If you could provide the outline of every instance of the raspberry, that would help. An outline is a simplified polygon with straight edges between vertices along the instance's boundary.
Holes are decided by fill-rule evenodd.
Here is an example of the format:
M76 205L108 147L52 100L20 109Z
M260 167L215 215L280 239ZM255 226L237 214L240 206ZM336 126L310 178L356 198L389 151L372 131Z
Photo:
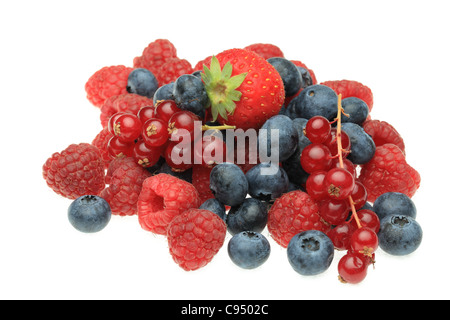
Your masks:
M55 153L43 164L43 176L49 187L58 194L69 199L75 199L84 195L97 195L105 188L105 179L104 170L105 166L98 148L88 143L81 143L79 144L71 144L64 150L59 153Z
M168 242L170 253L177 264L186 271L193 271L205 266L210 262L223 245L225 240L227 228L223 220L216 214L208 210L196 209L189 209L173 219L168 228Z
M109 140L114 136L108 129L107 125L106 127L101 130L96 136L94 139L91 144L98 148L105 165L106 170L107 169L111 161L111 157L110 156L107 148Z
M197 190L199 194L200 198L200 202L202 203L209 199L214 198L214 196L210 189L210 175L212 168L206 167L202 165L194 165L192 173L192 183Z
M137 95L137 94L126 93L117 96L113 96L106 100L104 104L101 108L101 112L100 117L101 123L104 128L108 126L109 118L113 115L118 112L126 112L131 113L136 115L142 107L147 106L153 106L153 100L144 96Z
M124 158L117 158L113 160L112 168L114 168L112 173L107 173L110 177L109 182L109 186L100 193L100 196L106 200L109 204L113 214L123 216L129 216L137 214L137 202L142 186L143 181L151 175L149 172L136 163L132 157L126 157Z
M193 185L185 181L170 175L161 173L148 178L144 181L138 201L138 216L141 227L146 230L159 234L166 235L168 226L174 217L188 209L193 208L198 208L201 204L198 192Z
M134 58L133 64L135 68L144 68L150 70L155 76L159 71L160 67L170 58L176 57L176 48L169 40L165 39L158 39L149 44L143 51L142 55L138 57Z
M129 74L134 69L123 65L104 67L93 74L88 80L85 85L85 91L86 91L88 100L96 107L101 107L105 101L107 99L113 96L122 94L127 92L126 88Z
M186 74L191 74L194 70L191 65L187 60L175 57L169 59L163 64L155 75L157 79L159 86L165 85L175 81L180 76Z
M404 154L405 152L405 145L402 137L392 125L384 121L374 120L366 120L363 124L364 131L371 136L376 146L380 146L387 143L395 144L401 149Z
M276 200L269 211L267 227L273 238L277 243L286 248L292 237L298 233L308 230L317 230L325 232L329 231L329 227L324 221L319 214L319 208L315 201L306 193L302 191L296 190L284 194Z
M366 102L370 112L373 106L373 95L371 89L359 82L352 80L334 80L330 81L325 81L320 84L325 85L331 88L338 94L342 94L342 99L349 97L356 97Z
M365 186L368 196L366 201L373 202L381 195L387 192L398 192L406 194L408 197L412 197L420 186L421 179L419 174L414 168L406 163L405 156L400 148L393 144L386 144L377 147L373 158L366 164L362 166L361 172L359 178L360 182Z
M247 47L243 48L252 51L263 57L264 59L268 59L274 57L284 57L284 55L280 48L272 44L258 43L247 46Z

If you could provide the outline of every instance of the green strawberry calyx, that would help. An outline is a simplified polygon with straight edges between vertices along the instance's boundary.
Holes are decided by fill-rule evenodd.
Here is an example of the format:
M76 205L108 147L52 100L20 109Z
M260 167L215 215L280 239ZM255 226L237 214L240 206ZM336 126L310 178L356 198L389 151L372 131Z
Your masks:
M201 75L207 93L211 103L211 114L215 122L219 114L224 120L228 120L228 115L232 115L236 108L235 101L239 101L243 93L237 90L243 82L247 74L246 72L232 77L233 68L230 62L227 62L222 69L218 60L214 55L211 60L210 68L204 65Z

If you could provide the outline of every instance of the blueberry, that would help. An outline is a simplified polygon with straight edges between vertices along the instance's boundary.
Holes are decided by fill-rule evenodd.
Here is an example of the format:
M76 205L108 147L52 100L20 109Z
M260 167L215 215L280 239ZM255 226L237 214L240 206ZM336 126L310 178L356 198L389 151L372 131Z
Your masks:
M188 169L184 171L175 171L165 162L161 165L160 169L155 172L155 174L162 173L168 174L190 183L192 183L192 168Z
M366 133L362 127L354 123L342 123L342 129L348 136L350 140L351 144L351 151L349 155L348 154L348 159L355 164L364 164L370 161L375 153L376 147L374 142L371 136Z
M313 85L313 81L310 73L307 69L299 66L297 66L298 69L302 77L302 88L305 88L309 86Z
M289 179L285 171L278 164L268 163L260 163L251 168L245 175L248 181L248 191L251 197L268 202L273 201L279 197L284 193L286 193L289 187Z
M171 83L164 85L158 88L155 92L153 96L153 101L155 105L158 101L169 100L174 100L173 92L174 88L174 82L171 82Z
M354 97L349 97L342 100L342 107L345 113L349 115L349 117L345 116L342 116L342 123L348 122L355 123L361 125L366 119L369 113L369 109L366 103L361 99Z
M396 214L408 216L416 219L417 211L414 202L406 195L402 193L396 192L388 192L381 195L377 198L373 204L373 210L377 215L381 221L385 217L392 214Z
M261 232L265 227L267 223L268 217L268 212L266 204L259 200L252 198L246 198L243 203L238 206L231 207L230 211L228 213L226 220L228 231L233 235L243 231L248 231Z
M153 73L146 69L142 68L139 68L132 70L128 77L127 86L127 92L136 94L150 98L152 98L155 92L158 88L158 83L156 78Z
M111 218L111 209L107 201L100 197L95 195L83 195L72 202L68 209L68 217L69 221L75 229L85 233L94 233L102 230L107 226Z
M251 231L243 231L233 236L228 243L228 254L231 260L238 266L245 269L253 269L262 265L269 257L271 249L270 244L266 237L259 233Z
M407 255L415 251L421 244L423 233L421 226L417 223L415 219L409 216L398 214L392 214L382 219L380 225L380 230L378 234L380 248L388 254L399 256Z
M337 115L337 102L338 98L336 93L330 88L324 85L317 84L304 88L299 95L292 100L288 106L287 109L293 108L293 110L298 117L309 119L314 116L319 115L324 117L331 121L335 119Z
M190 111L199 116L203 116L206 109L210 102L205 88L203 83L201 79L193 75L186 74L177 78L174 85L173 93L175 101L177 105L180 109Z
M201 209L208 210L216 214L225 221L226 219L226 210L224 205L216 199L212 198L207 200L198 208Z
M327 270L331 264L334 257L334 247L333 243L325 233L317 230L309 230L297 234L291 239L287 247L287 254L289 262L295 271L302 275L317 275Z
M302 79L302 75L300 74L299 70L295 64L289 60L281 57L273 57L266 60L277 70L281 77L284 85L286 98L295 95L302 87L303 83Z
M295 152L286 160L282 162L282 166L289 178L291 182L300 186L305 184L309 174L304 171L300 163L300 157L301 153L305 147L311 143L308 138L304 135L303 131L305 127L308 120L303 118L297 118L293 120L293 124L297 131L299 136L298 144Z
M292 121L288 116L282 115L277 115L266 120L261 129L266 131L259 131L258 139L259 155L266 155L271 158L276 157L276 153L278 153L278 163L287 159L295 152L297 147L299 138L297 130Z
M225 205L234 206L238 205L244 201L248 192L248 183L244 172L236 164L224 162L217 165L211 170L210 177L210 188L216 199Z

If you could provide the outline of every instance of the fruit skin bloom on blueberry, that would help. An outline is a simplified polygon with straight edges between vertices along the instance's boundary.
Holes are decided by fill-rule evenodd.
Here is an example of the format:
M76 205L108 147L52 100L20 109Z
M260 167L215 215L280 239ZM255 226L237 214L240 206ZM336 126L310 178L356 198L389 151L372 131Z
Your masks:
M230 240L228 244L228 253L231 260L238 266L245 269L253 269L259 267L269 258L270 252L270 244L266 238L260 233L251 231L242 231L242 232L235 234Z
M74 200L68 208L68 217L69 221L75 229L84 233L94 233L102 230L107 226L111 218L111 209L107 201L100 197L95 195L84 195Z
M287 254L289 262L295 271L302 275L316 275L326 271L329 267L334 257L334 247L333 243L325 233L317 230L309 230L297 234L291 239L287 247Z
M234 206L241 204L247 196L248 190L248 184L246 176L240 168L235 164L227 162L216 165L212 170L210 176L210 188L216 199L225 205Z

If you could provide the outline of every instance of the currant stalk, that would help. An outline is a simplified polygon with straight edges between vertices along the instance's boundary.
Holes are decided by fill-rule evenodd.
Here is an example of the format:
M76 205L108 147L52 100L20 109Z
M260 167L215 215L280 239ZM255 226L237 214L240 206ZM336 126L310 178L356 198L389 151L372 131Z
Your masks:
M343 109L341 99L342 101L342 94L338 94L338 101L337 124L337 131L336 136L338 156L339 161L339 165L341 168L345 168L344 165L343 155L342 138L341 140L342 131L341 124L342 114L348 117L349 115L346 114ZM359 229L362 227L361 223L356 211L355 204L353 200L351 194L348 198L350 205L352 213L352 217L355 221ZM344 151L348 152L348 150Z

